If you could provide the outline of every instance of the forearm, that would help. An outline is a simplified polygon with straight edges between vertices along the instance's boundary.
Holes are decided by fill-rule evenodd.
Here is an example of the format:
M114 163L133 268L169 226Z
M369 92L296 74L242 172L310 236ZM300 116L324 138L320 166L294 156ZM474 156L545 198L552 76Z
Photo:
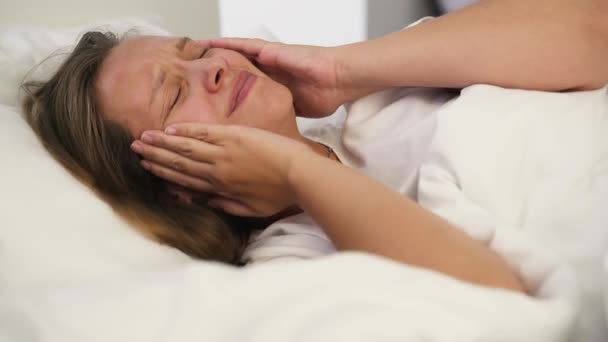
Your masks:
M384 256L411 265L432 269L469 282L483 285L523 291L523 286L515 275L501 258L486 246L451 226L445 221L397 193L339 164L320 158L312 157L296 160L291 167L290 178L297 204L313 217L340 250L360 250Z
M549 90L582 89L596 88L608 83L608 18L608 0L485 0L467 8L408 29L396 32L375 40L338 47L335 52L339 61L338 78L342 85L364 84L369 90L403 86L449 87L459 88L480 83L515 88Z

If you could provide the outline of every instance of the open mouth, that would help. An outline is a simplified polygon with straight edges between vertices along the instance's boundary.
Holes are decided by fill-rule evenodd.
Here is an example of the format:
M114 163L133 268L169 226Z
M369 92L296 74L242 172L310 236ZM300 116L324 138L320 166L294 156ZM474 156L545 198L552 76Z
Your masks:
M245 71L241 71L238 76L235 82L234 81L235 85L232 92L230 100L230 105L229 116L233 113L246 98L251 89L256 81L257 77L249 72Z

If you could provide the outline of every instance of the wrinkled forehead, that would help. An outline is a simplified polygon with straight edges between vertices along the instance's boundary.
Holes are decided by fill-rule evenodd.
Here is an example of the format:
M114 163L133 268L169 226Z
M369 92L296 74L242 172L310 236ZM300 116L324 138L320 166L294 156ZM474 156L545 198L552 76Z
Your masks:
M155 127L149 109L150 87L152 81L155 60L176 38L143 36L130 38L122 42L111 51L102 64L97 76L96 85L97 103L104 117L125 126L135 135L146 128Z
M100 73L107 73L114 74L119 77L121 73L130 75L139 74L152 67L154 60L170 52L171 47L178 38L170 37L144 36L138 36L125 39L112 49L102 64Z

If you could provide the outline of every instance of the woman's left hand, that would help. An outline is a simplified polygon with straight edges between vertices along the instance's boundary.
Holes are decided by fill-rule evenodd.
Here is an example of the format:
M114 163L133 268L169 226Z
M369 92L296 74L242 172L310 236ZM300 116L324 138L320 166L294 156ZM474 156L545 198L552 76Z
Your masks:
M193 123L172 125L164 131L145 131L140 140L133 142L132 149L143 157L142 166L155 175L166 180L197 191L213 193L218 195L209 201L210 205L239 216L270 216L294 204L293 192L288 180L289 169L293 159L311 151L306 145L291 139L269 132L249 127L236 126L209 125Z

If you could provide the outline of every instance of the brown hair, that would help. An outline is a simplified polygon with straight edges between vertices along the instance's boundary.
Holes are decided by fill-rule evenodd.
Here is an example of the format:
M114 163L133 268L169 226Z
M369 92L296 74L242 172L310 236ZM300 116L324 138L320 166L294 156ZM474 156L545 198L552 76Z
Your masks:
M237 263L250 234L247 221L221 213L207 206L205 200L193 199L190 204L177 199L170 193L167 183L142 169L139 163L139 157L129 149L133 138L127 129L103 117L98 108L95 96L95 82L97 73L102 63L111 50L122 41L115 34L108 32L86 32L79 41L73 51L49 80L45 82L30 81L23 84L25 95L23 106L25 118L51 155L80 180L91 187L121 215L149 236L179 249L190 256L233 263Z

